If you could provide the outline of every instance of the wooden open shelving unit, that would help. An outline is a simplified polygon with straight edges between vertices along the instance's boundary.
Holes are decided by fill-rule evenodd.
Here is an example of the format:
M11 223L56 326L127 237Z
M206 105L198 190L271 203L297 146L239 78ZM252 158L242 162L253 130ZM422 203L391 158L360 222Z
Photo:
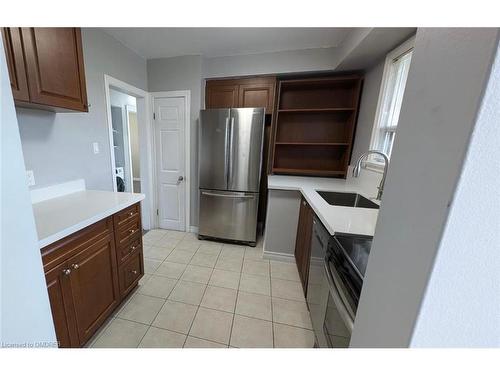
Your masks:
M277 99L277 108L272 137L272 160L271 173L313 176L324 176L345 178L351 155L362 84L362 76L355 74L350 75L315 78L281 80L279 84Z

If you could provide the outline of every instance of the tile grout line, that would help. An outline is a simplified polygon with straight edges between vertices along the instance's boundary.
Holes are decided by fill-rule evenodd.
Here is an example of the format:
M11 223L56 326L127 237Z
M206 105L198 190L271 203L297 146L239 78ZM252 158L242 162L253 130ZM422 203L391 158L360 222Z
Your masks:
M272 323L271 322L272 333L272 339L273 343L271 347L276 348L275 343L274 324L275 326L274 317L273 297L272 288L272 276L271 272L272 272L271 268L271 264L269 262L270 281L270 287L271 307L271 317Z
M178 283L180 279L181 278L179 278L170 292L169 292L162 305L154 317L151 321L145 333L139 342L137 346L137 348L139 347L144 339L145 336L152 326L153 323L156 319L158 315L165 305L168 298ZM175 248L175 247L170 251L169 255ZM165 237L168 235L167 234L163 236Z
M160 265L166 262L180 264L186 267L177 279L154 273L150 276L162 277L171 280L175 280L175 283L168 295L164 299L162 306L149 325L131 320L118 317L121 319L148 326L146 332L139 343L141 343L148 330L153 327L182 335L184 333L168 329L153 326L153 323L161 310L165 305L167 301L172 301L194 306L192 304L180 301L168 300L171 294L180 281L187 281L189 280L182 280L182 276L186 273L189 265L211 269L210 275L206 283L194 281L190 281L191 282L204 285L204 292L196 310L195 317L199 311L200 307L215 311L228 312L227 310L221 310L214 308L201 306L201 304L207 292L210 280L216 269L224 271L234 272L235 271L216 268L218 261L221 259L224 245L220 246L214 265L210 267L188 263L188 264L169 261L167 259L174 250L182 251L184 249L177 249L178 244L186 238L185 234L182 239L174 238L178 241L168 254L161 262L159 259ZM232 312L232 319L229 337L229 344L222 344L230 347L231 338L234 325L235 315L245 316L250 318L268 322L268 320L244 315L246 314L236 314L236 309L240 293L241 277L242 279L245 261L266 261L269 278L271 310L271 318L273 341L273 347L275 346L274 327L275 322L274 318L273 296L272 291L271 262L263 258L258 259L250 257L246 257L246 251L249 247L245 247L239 273L239 277L236 292L236 298ZM296 325L284 323L279 323L284 325L310 331L310 329ZM195 318L193 320L187 333L183 344L183 348L190 334ZM275 298L303 304L304 301L290 299L279 297L274 297ZM219 344L219 342L204 338L199 337L192 335L193 337ZM190 260L196 255L203 244L198 246ZM139 293L137 289L135 293L155 298L160 297ZM298 281L278 277L277 279L294 282ZM264 277L260 274L244 273L253 276ZM218 286L212 286L224 289L233 290L235 289ZM245 292L251 294L265 296L259 293ZM126 306L130 301L129 299L122 308ZM115 316L111 318L113 320L119 316ZM168 234L163 237L169 238ZM241 258L236 256L235 260ZM159 265L154 272L160 267ZM149 258L155 261L156 259Z
M243 260L241 264L240 271L240 276L238 281L237 292L234 308L231 325L230 329L228 347L229 347L231 343L232 333L234 325L234 321L236 313L236 307L238 302L239 294L239 289L241 281L241 276L243 272L244 256L243 256ZM245 255L246 249L245 247L244 253Z
M177 280L175 284L164 300L163 304L162 305L154 317L151 321L144 335L143 335L136 348L140 347L139 346L142 342L145 336L150 329L152 327L157 328L159 328L152 325L153 323L156 319L158 315L165 305L169 297L179 282L182 275L182 273ZM175 247L170 251L169 255L175 248ZM167 238L167 234L163 236ZM160 265L163 264L164 260ZM183 274L185 271L184 269Z
M209 283L215 268L212 268L212 271L207 282L207 284L205 287L205 289L201 299L198 305L192 321L191 322L190 326L186 335L186 338L184 342L183 347L184 348L190 333L195 320L199 310L204 297L206 292L208 288L208 283ZM222 246L221 245L221 249L214 265L215 266L222 250ZM197 251L196 254L199 250L199 247ZM197 336L192 336L195 337Z
M187 331L186 335L182 348L184 348L188 338L194 322L196 318L200 306L206 291L208 285L206 285L203 294L199 303L197 307L194 315L188 330ZM191 261L193 257L197 254L201 246L200 244L197 249L190 261ZM186 271L187 267L186 265L186 268L182 274L179 278L179 280L180 280ZM213 273L213 267L212 270L210 274L209 279L210 281L211 276ZM179 302L181 301L176 301Z

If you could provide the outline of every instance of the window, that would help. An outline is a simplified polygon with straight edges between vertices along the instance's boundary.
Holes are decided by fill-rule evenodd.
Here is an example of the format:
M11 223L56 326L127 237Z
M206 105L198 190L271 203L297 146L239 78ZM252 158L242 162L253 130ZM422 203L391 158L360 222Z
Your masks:
M371 148L383 152L390 158L396 134L401 107L413 51L413 46L414 38L412 38L400 46L387 55L379 98L373 133L372 132ZM376 168L381 166L383 162L381 156L374 155L369 161L368 165Z

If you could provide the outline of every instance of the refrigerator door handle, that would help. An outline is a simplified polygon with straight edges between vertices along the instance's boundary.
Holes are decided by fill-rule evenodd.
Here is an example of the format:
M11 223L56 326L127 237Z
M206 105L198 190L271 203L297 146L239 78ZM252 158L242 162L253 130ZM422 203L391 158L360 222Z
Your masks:
M233 135L234 121L234 117L230 117L230 125L229 130L230 128L229 143L229 163L228 170L229 168L228 177L228 189L230 185L233 177L233 160L234 156L233 149Z
M227 198L236 198L249 199L253 199L256 197L253 195L235 195L225 194L221 194L210 192L202 191L201 194L203 195L220 197Z
M224 157L225 161L224 166L224 177L226 184L226 188L228 185L228 161L230 157L228 149L229 145L229 139L230 135L229 130L230 130L229 126L230 122L230 118L229 117L225 119L225 138L224 143L225 141L224 148Z

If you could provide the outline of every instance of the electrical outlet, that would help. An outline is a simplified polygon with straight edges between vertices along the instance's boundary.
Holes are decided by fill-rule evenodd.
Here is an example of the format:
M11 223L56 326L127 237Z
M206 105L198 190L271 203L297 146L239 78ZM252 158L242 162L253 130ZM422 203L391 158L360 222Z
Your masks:
M99 144L98 142L94 142L93 145L93 150L94 154L98 154L99 152Z
M27 177L27 182L28 186L34 186L35 184L35 179L33 170L28 170L26 171Z

